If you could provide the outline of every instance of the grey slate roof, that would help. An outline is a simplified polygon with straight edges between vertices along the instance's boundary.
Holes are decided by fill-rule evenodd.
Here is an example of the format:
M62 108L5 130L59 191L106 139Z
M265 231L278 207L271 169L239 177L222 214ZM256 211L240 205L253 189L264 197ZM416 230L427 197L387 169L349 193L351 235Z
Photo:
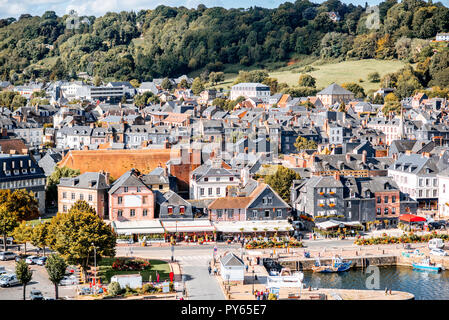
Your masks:
M108 189L110 184L106 180L106 176L98 172L87 172L76 177L70 178L61 178L59 186L69 187L73 187L85 189L96 189L94 190Z
M334 83L329 86L316 94L319 95L328 95L347 94L354 94L348 90L347 90L335 83Z

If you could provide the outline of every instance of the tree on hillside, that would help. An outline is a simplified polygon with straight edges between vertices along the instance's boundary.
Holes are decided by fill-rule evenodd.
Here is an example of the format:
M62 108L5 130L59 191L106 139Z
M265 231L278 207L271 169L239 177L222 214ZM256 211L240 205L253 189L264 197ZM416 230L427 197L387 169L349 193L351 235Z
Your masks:
M310 75L308 74L301 74L298 81L299 86L310 87L316 87L316 79Z
M363 87L362 87L356 83L346 83L342 84L342 87L354 93L354 97L357 98L364 98L366 95L364 91Z
M4 205L9 212L15 214L18 221L28 220L35 219L39 217L39 213L38 202L34 195L32 191L29 192L24 189L17 189L13 191L9 189L0 190L0 204Z
M225 77L223 72L211 72L209 75L209 81L213 84L211 85L216 85L216 84L225 80Z
M294 145L298 151L306 150L317 149L317 144L316 142L312 140L307 140L309 139L299 136L298 136Z
M49 256L45 266L46 269L49 277L49 280L54 284L55 292L55 299L58 300L58 286L60 282L64 277L66 272L67 266L67 264L63 258L56 254L53 254Z
M58 253L70 264L78 264L82 266L85 271L93 262L92 242L96 246L97 262L104 256L115 257L116 236L115 232L98 216L90 212L84 212L76 210L68 213L59 213L50 220L48 238L49 247Z
M389 94L385 96L385 103L382 109L382 113L383 112L385 116L392 114L390 113L396 114L400 114L402 106L401 105L399 98L393 93L389 93Z
M136 79L132 79L131 81L130 79L130 84L135 88L139 88L140 86L140 84L138 80Z
M290 190L293 180L301 179L300 175L293 170L282 166L278 166L278 168L274 174L265 177L265 182L272 187L274 191L278 193L284 201L289 202L290 200Z
M172 84L168 78L164 78L161 84L162 89L166 90L170 90L172 88Z
M17 278L22 285L23 287L23 300L26 300L26 288L27 284L31 281L32 277L32 272L30 268L24 259L20 259L17 263L16 261L16 266L15 271Z
M23 221L14 229L13 234L14 240L19 243L24 244L24 252L26 255L27 249L27 243L31 241L32 239L33 228L27 223L27 222Z
M368 74L368 80L371 82L375 83L380 82L380 74L377 72L373 72Z
M3 239L3 250L7 252L7 247L6 240L8 235L19 225L16 214L12 213L14 212L9 211L5 205L0 205L0 234L2 235Z
M197 95L204 90L204 86L200 78L198 77L196 78L195 78L192 84L191 89L194 94Z
M268 71L264 70L258 70L248 71L240 70L238 75L236 79L233 84L244 83L248 82L253 83L251 82L258 83L262 83L265 79L269 77Z

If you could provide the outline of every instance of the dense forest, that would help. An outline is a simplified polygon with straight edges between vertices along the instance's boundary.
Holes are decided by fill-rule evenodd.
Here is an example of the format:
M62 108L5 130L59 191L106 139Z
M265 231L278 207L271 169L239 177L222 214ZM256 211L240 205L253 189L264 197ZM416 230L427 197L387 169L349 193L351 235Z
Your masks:
M244 9L207 8L201 4L195 9L159 6L153 10L142 10L137 13L133 12L108 13L101 17L78 17L76 28L68 27L69 15L59 17L52 11L45 12L41 17L22 14L19 19L9 18L0 20L0 78L17 84L36 79L50 80L76 78L77 72L85 72L104 79L148 81L156 77L177 76L201 69L210 72L223 71L225 65L238 64L263 68L268 63L297 61L306 55L327 59L399 59L418 64L415 69L402 71L412 73L407 75L407 81L418 81L421 86L449 84L449 54L446 48L436 50L431 41L437 32L449 32L449 9L442 4L418 0L387 0L379 5L378 27L370 28L373 15L366 7L342 4L339 0L331 0L318 4L303 0L299 0L293 3L287 2L274 9L255 7ZM335 12L340 18L337 22L330 18L329 12ZM390 78L392 82L405 75L399 74Z

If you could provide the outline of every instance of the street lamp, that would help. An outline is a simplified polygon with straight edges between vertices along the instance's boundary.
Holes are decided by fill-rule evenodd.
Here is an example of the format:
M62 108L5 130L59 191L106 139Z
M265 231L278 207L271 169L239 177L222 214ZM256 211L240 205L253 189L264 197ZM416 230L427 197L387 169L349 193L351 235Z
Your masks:
M254 296L254 289L255 277L255 273L254 266L252 270L253 277L252 288L252 292Z
M91 245L93 246L94 250L94 273L95 287L97 284L97 278L96 280L97 276L96 278L97 273L96 266L96 248L94 243L92 241Z

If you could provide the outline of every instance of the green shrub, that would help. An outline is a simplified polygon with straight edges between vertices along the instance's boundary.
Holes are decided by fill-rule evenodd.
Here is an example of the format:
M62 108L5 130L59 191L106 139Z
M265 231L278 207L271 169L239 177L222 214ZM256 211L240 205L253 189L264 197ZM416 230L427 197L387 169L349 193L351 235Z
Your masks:
M122 291L122 290L119 283L117 282L113 282L109 284L108 289L109 294L113 296L121 295Z

